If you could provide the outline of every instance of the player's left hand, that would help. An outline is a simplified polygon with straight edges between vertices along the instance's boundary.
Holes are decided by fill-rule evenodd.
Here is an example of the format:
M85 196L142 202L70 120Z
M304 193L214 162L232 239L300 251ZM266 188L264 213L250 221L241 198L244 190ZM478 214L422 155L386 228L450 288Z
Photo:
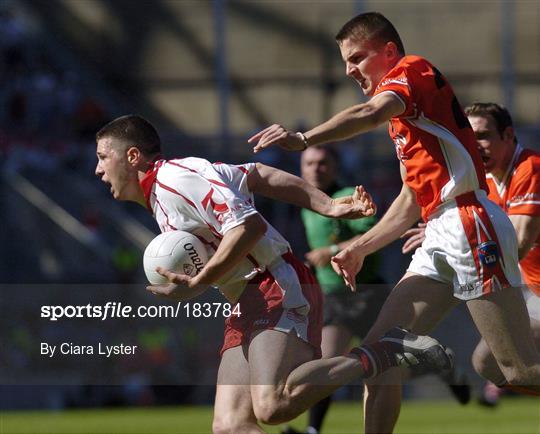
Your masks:
M412 228L406 231L400 238L407 239L402 247L402 253L406 254L411 252L415 250L421 246L426 237L425 234L426 223L419 223L417 227Z
M356 187L353 195L340 198L333 199L332 211L330 216L334 218L353 219L376 215L377 207L370 194L361 185Z
M295 132L290 131L278 124L274 124L257 133L248 139L248 143L256 143L253 149L254 153L256 153L272 145L277 145L286 150L293 151L299 151L304 150L306 146L302 138Z
M356 292L356 276L362 267L365 255L361 251L356 245L354 242L331 259L331 264L335 272L343 278L347 286L354 292Z
M146 289L155 295L174 300L184 299L184 294L181 293L188 288L194 287L194 279L190 276L173 272L164 268L158 267L156 271L168 279L170 283L166 284L148 286Z

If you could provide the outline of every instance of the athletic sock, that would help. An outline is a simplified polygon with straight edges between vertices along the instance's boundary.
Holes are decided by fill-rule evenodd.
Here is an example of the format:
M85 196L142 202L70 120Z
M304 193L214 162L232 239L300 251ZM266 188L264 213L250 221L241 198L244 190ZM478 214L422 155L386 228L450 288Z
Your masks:
M392 367L397 366L397 361L395 355L395 344L388 342L376 342L373 344L365 344L358 348L352 348L351 353L358 356L363 368L364 372L363 378L372 378Z

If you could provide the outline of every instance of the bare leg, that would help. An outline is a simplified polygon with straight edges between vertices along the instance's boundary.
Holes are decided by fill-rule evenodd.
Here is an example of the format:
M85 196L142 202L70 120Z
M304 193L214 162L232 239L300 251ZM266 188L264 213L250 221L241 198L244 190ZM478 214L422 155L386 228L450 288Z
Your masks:
M265 330L257 334L252 340L249 350L249 362L252 381L251 391L255 413L258 419L270 424L278 424L292 419L335 390L342 385L362 376L363 370L358 358L354 356L342 356L329 359L311 360L313 356L313 348L299 338L293 333L286 334L275 330Z
M478 299L467 302L470 313L477 327L496 360L501 373L509 384L517 386L526 386L532 390L540 392L540 355L536 349L531 330L529 318L520 288L507 288ZM500 384L501 378L496 370L489 370L485 369L483 373L494 376L489 379Z
M474 351L472 357L472 364L477 373L486 379L497 385L505 384L506 380L485 340L481 339Z
M392 329L390 337L369 345L364 345L359 349L359 353L325 359L307 361L313 357L313 348L298 338L294 332L286 333L274 330L264 330L256 332L249 346L249 363L253 409L257 419L268 424L277 424L291 420L324 397L332 393L339 387L355 379L376 375L398 364L410 352L414 353L417 360L430 366L445 366L450 362L438 342L428 337L409 336L404 330ZM424 351L432 356L423 358ZM435 359L429 358L437 353ZM401 358L394 357L399 353Z
M425 333L434 328L450 309L459 304L459 300L454 298L452 289L449 285L412 273L407 273L396 286L383 306L377 320L365 339L365 343L371 343L380 338L385 331L397 325L408 328L415 333ZM365 433L392 433L399 415L401 403L401 373L399 369L391 369L372 380L367 380L364 400Z
M214 417L212 429L214 434L260 434L265 432L257 425L257 420L253 411L251 395L249 383L249 367L245 356L246 348L239 347L235 347L226 351L223 355L219 368L215 402L214 409Z

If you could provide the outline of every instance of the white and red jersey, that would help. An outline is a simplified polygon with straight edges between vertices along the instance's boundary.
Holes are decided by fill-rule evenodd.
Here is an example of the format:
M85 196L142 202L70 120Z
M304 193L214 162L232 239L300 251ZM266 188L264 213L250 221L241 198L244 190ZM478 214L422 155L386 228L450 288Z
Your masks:
M140 183L146 199L148 209L151 210L162 232L181 230L194 234L209 247L210 256L214 253L226 232L244 222L246 218L256 213L253 196L247 186L247 176L254 168L256 164L231 165L211 162L200 158L190 157L188 158L156 161ZM258 273L264 271L278 261L282 261L282 255L291 249L289 244L269 223L267 232L245 259L215 284L221 287L244 285Z
M489 198L500 206L509 215L519 215L540 216L540 154L530 149L525 149L518 144L505 174L500 182L490 174L486 175L489 189ZM529 284L536 294L540 296L540 236L528 253L520 262L521 268L525 283Z
M442 203L468 192L481 189L487 191L484 168L478 151L475 135L449 83L437 69L422 57L410 55L402 58L393 69L386 74L376 88L375 95L385 92L391 92L401 100L405 111L400 115L391 119L389 125L389 132L396 148L397 155L406 168L406 177L405 182L416 194L418 204L422 207L422 215L425 220Z

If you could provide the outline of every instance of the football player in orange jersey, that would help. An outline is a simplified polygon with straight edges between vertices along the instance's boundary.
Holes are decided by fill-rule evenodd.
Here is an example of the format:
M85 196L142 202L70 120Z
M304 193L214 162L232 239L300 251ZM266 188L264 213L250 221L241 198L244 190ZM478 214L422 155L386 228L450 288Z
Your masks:
M525 149L519 144L515 135L512 119L507 109L495 103L475 103L464 109L477 138L479 148L487 174L487 180L489 188L489 198L500 206L508 215L517 233L519 259L524 281L528 286L523 288L533 334L537 347L540 348L540 166L540 154L531 149ZM473 355L473 364L478 373L484 377L504 383L504 378L485 341L481 340ZM402 251L406 254L420 246L425 236L423 225L408 231L403 236L407 238ZM495 405L503 389L498 388L489 382L484 389L482 402L487 405Z
M355 80L370 100L344 110L327 121L304 133L289 131L276 123L249 138L256 153L273 144L291 150L302 150L310 146L351 138L387 122L401 165L403 188L383 218L360 239L332 259L334 268L354 290L354 276L362 266L365 256L396 240L422 216L426 224L426 240L416 252L407 271L388 298L365 342L373 342L389 327L400 324L418 333L432 329L450 309L465 300L478 329L494 354L506 382L516 386L531 385L531 390L540 392L540 358L531 335L526 307L521 292L521 276L518 265L516 236L512 224L502 209L488 199L484 168L473 131L450 85L440 71L420 56L406 55L402 42L394 26L380 13L360 14L345 24L336 37L348 75ZM365 405L365 432L392 432L398 417L401 399L400 372L391 369L367 385Z

